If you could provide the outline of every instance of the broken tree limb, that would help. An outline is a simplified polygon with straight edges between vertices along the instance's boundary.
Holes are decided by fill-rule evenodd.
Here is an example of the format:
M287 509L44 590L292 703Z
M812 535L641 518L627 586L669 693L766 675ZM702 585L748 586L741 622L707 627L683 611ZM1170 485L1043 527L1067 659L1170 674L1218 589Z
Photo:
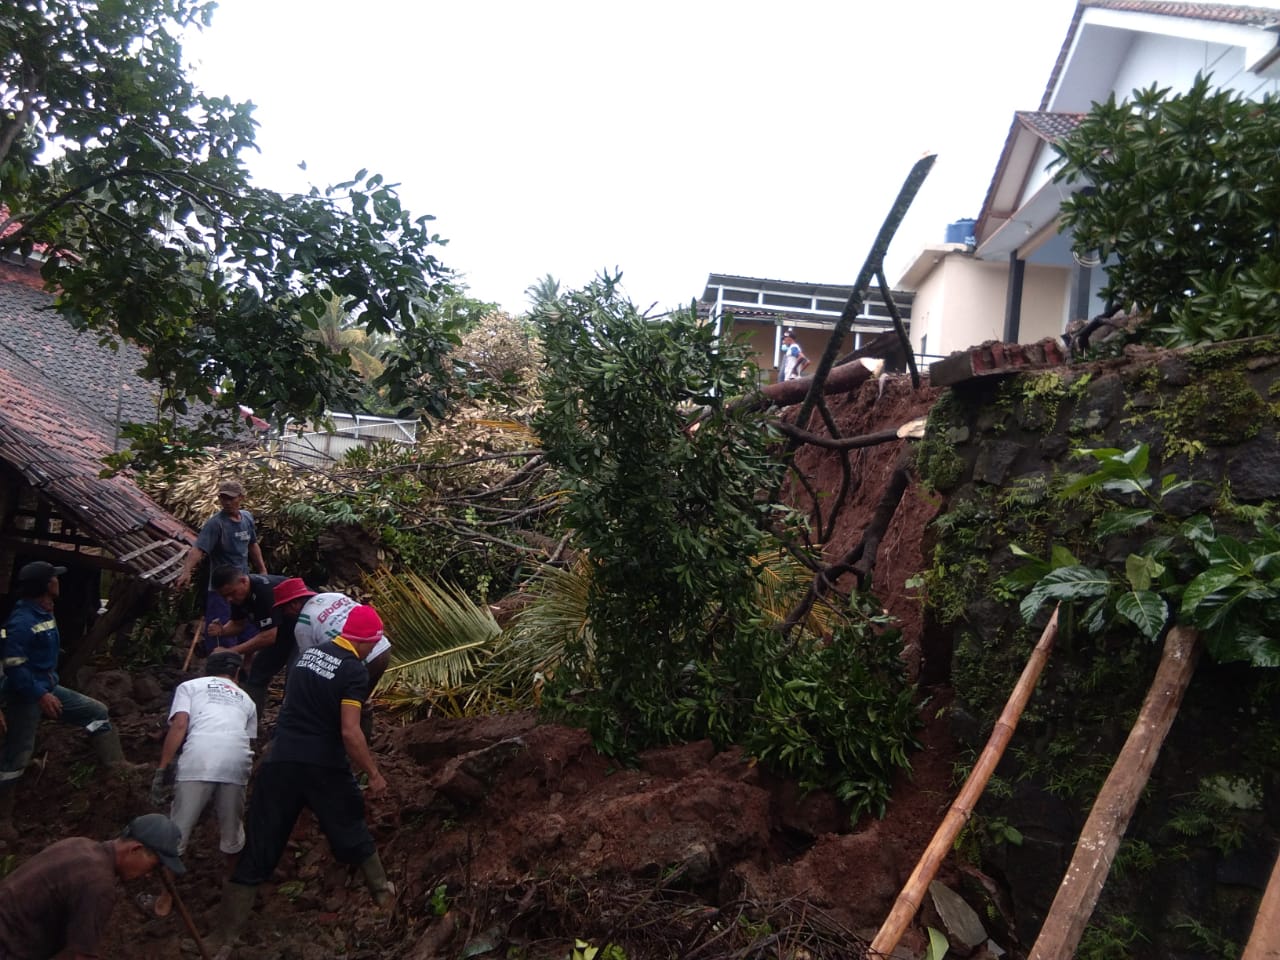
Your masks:
M812 378L800 378L766 385L755 392L731 401L728 405L729 410L762 410L772 406L791 406L802 402L808 394L812 384ZM834 370L823 383L823 392L827 394L852 391L870 378L870 371L861 364L851 364ZM702 411L692 422L699 421L706 411Z
M909 444L902 449L885 489L863 534L860 545L860 555L851 568L857 577L860 590L870 588L879 546L909 484L914 456L914 449Z
M900 313L893 299L891 288L886 279L882 263L876 274L880 290L890 314L894 327L895 332L900 342L902 351L912 379L913 389L920 389L920 377L915 361L914 353Z
M1045 665L1057 635L1059 611L1056 607L995 725L990 737L959 794L949 809L868 950L868 956L887 956L893 952L907 927L920 908L923 898L963 826L968 820L990 777L1008 745Z
M858 575L860 589L869 581L879 544L909 483L913 454L911 447L905 447L902 451L873 515L858 544L837 561L817 571L806 594L790 613L780 628L784 636L806 619L815 602L825 597L835 586L838 578L851 571Z
M1278 856L1256 916L1250 937L1240 960L1280 960L1280 856Z
M1195 669L1201 646L1199 632L1189 627L1176 626L1169 631L1157 670L1137 719L1095 801L1079 839L1071 862L1030 954L1028 960L1069 960L1074 954L1108 876L1112 861L1174 720Z
M901 427L849 438L831 438L812 433L787 422L777 422L773 425L783 434L804 443L835 450L848 450L876 445L901 439Z
M802 425L806 424L818 396L825 392L824 383L832 372L843 338L851 332L856 318L861 312L866 291L877 271L882 269L884 258L895 233L936 160L936 155L929 154L923 157L913 165L885 219L855 281L852 292L843 309L816 369L796 422Z

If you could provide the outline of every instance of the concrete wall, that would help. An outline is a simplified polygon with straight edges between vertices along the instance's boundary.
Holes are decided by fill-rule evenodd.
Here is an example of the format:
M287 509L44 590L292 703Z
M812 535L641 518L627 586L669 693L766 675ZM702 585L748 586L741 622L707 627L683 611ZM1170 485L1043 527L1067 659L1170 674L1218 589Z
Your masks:
M1006 263L980 261L966 254L952 253L946 255L919 287L913 305L912 341L916 352L942 356L990 340L1002 339L1007 296L1008 268ZM1064 328L1070 271L1064 268L1029 264L1025 271L1019 342L1028 343L1060 334Z

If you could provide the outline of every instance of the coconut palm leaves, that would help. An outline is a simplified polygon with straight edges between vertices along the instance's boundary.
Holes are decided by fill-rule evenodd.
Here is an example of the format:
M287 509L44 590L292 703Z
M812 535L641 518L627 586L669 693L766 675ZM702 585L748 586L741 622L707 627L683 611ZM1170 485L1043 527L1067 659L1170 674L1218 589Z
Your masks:
M501 632L489 609L475 603L455 587L430 582L410 573L395 575L382 568L367 580L371 601L382 616L394 644L392 661L383 682L416 690L459 688L470 675Z

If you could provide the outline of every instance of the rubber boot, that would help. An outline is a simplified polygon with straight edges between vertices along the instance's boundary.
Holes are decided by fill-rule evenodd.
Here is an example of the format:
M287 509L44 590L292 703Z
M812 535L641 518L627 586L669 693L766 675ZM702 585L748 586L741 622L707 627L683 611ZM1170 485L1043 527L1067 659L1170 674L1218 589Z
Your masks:
M134 764L125 759L117 730L113 727L91 735L90 742L96 758L100 764L114 775L139 775L151 770L148 764Z
M248 922L256 898L257 886L248 886L228 881L223 884L217 926L203 941L205 949L214 960L226 960L231 956L231 952ZM181 945L184 952L194 953L199 951L194 941L185 940Z
M12 781L0 787L0 841L7 843L12 842L17 839L18 833L13 823L13 814L16 790L16 782Z
M388 879L377 852L362 861L359 866L369 892L378 906L383 909L391 908L395 899L395 887Z

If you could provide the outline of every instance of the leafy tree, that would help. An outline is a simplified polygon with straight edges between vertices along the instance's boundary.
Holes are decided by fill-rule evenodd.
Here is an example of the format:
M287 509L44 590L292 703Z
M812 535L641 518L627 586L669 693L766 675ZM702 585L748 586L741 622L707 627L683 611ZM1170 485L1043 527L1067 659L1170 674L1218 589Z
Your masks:
M444 359L453 344L451 320L428 311L448 273L432 252L440 238L428 231L429 217L412 218L383 177L361 170L347 182L303 195L285 195L252 185L242 157L256 146L252 106L195 90L183 71L181 31L208 25L215 4L201 0L18 0L0 6L0 218L0 253L43 254L43 276L61 312L77 326L133 340L146 349L144 375L160 380L169 410L181 413L190 399L208 401L216 387L224 413L245 402L267 417L304 416L342 405L357 384L347 357L308 333L318 331L333 292L369 335L395 336L399 348L380 377L394 403L411 402L436 415L450 399L450 368ZM136 443L158 443L168 438L135 430Z
M1117 102L1114 95L1094 109L1058 147L1062 161L1056 180L1090 185L1063 203L1063 223L1073 228L1077 252L1097 251L1104 259L1114 257L1102 295L1111 303L1151 312L1152 319L1138 335L1171 345L1185 345L1270 333L1280 328L1280 182L1275 175L1275 159L1280 149L1280 101L1269 95L1260 101L1246 100L1234 91L1212 89L1209 78L1201 74L1186 93L1171 96L1168 88L1135 91L1132 100Z

